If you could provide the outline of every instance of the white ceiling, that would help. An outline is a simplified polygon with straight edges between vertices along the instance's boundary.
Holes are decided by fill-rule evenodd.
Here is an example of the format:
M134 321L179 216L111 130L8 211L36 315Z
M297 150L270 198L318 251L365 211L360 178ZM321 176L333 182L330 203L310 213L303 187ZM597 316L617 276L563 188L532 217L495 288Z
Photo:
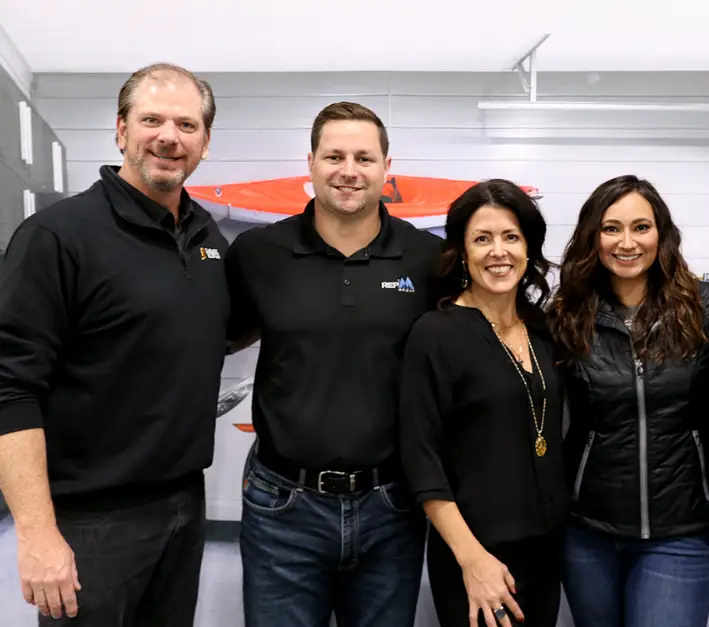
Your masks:
M546 33L552 34L538 51L539 70L709 70L709 2L697 0L534 0L355 0L348 2L313 0L214 0L210 3L184 0L108 2L104 0L0 0L0 23L33 72L127 72L160 59L184 65L196 71L285 71L346 70L491 71L506 70Z

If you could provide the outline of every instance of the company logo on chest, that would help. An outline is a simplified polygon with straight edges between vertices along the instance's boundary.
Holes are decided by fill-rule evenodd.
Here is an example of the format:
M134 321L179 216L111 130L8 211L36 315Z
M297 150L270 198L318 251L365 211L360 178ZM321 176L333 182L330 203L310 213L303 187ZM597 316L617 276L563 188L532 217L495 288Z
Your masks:
M220 253L219 253L218 249L201 247L200 252L201 260L212 259L217 260L221 259Z
M385 281L381 282L381 289L389 289L396 290L400 292L408 292L410 293L415 292L415 287L413 282L410 277L406 276L404 277L400 277L396 280L392 281Z

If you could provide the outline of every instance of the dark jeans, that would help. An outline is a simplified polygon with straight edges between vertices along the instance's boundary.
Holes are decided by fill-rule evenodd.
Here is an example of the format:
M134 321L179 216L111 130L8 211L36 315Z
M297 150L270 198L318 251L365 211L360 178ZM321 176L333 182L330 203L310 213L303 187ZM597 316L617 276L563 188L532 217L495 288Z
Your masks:
M74 619L39 616L39 627L192 627L197 599L205 530L205 509L204 484L199 484L146 504L108 511L57 510L58 527L75 554L78 576L82 588L77 594L79 612Z
M541 537L522 540L487 548L487 550L508 567L515 580L517 592L515 598L525 616L524 627L556 627L559 612L561 592L561 536L558 531ZM427 565L432 594L440 627L470 627L469 603L460 566L452 552L435 528L430 528L427 556ZM478 617L478 626L485 627L485 619L481 610ZM510 624L516 626L521 625L509 611ZM594 627L607 627L599 624Z
M565 542L564 586L576 627L706 627L709 614L709 535L681 537L662 540L649 540L621 538L571 525L567 531Z
M407 491L399 484L386 484L369 491L346 496L334 496L303 488L269 470L252 456L246 468L242 518L241 545L245 623L245 627L328 627L333 610L339 627L409 627L413 626L421 579L425 534L425 519L420 509L412 505Z

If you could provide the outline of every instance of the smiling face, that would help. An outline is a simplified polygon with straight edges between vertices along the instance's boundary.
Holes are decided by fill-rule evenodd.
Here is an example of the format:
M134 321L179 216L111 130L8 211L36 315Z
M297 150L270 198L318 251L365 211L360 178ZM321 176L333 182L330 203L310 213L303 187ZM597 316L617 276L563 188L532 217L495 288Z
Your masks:
M118 147L124 152L124 162L120 172L126 180L145 193L165 194L179 190L185 181L196 168L202 158L206 158L209 139L209 134L204 125L201 93L192 82L173 75L165 74L157 77L148 77L139 84L133 95L132 105L126 120L120 117L117 122Z
M653 209L647 200L639 193L633 192L624 196L606 210L602 218L599 242L599 255L601 263L606 267L616 280L627 280L634 281L645 278L648 270L654 262L657 256L659 239Z
M323 126L316 151L307 157L316 201L321 208L329 213L342 217L350 217L370 211L377 211L383 188L392 159L384 155L381 147L379 131L376 125L368 121L350 120L335 120L328 122Z
M466 262L471 281L471 289L477 293L485 292L497 295L504 294L516 289L527 268L527 243L521 231L519 223L514 213L508 209L486 204L476 211L470 219L466 228L465 243Z

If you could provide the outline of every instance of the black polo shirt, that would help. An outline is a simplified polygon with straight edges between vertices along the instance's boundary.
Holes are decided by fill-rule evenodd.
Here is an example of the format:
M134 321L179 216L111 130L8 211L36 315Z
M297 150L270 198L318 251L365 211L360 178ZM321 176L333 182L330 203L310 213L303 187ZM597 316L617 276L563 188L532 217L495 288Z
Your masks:
M314 200L300 215L240 234L230 246L225 261L232 302L232 316L228 338L237 341L258 327L261 343L253 390L253 423L262 449L267 456L278 455L307 468L349 470L379 465L397 453L398 382L404 345L414 320L435 306L437 269L442 239L389 215L383 203L380 207L381 231L369 245L347 258L325 243L313 226Z

